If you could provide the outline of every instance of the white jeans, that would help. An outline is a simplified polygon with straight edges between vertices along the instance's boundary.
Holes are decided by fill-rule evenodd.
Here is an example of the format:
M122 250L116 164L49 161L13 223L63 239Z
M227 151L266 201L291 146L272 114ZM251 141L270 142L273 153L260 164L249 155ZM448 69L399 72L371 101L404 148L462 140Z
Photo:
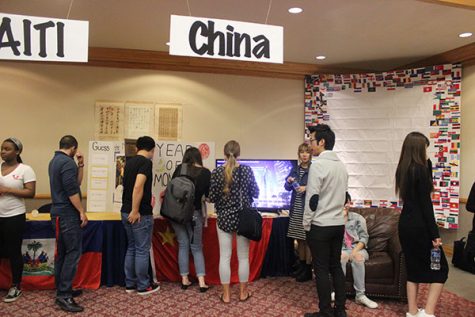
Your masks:
M236 233L229 233L225 232L218 228L217 229L220 251L219 272L220 276L221 284L230 284L231 274L230 262L232 253L232 245L233 237ZM236 234L237 253L238 257L239 267L238 271L239 279L240 283L248 282L249 276L249 248L250 240L242 236Z

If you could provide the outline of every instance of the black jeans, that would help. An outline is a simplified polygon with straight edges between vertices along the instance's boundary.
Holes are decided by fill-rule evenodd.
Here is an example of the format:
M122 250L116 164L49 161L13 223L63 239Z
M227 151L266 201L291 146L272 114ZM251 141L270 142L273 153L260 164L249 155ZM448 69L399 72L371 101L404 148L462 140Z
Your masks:
M23 260L21 248L22 247L23 235L25 229L26 219L25 214L15 216L0 218L0 239L5 250L5 254L10 261L12 278L12 284L20 287L23 270Z
M335 308L339 310L344 310L346 297L345 292L345 276L341 267L340 261L342 244L344 232L344 225L338 226L318 226L312 225L311 230L306 233L306 240L311 250L316 277L316 285L319 301L319 308L321 313L333 315L331 304L331 286L330 273L333 280L333 284L335 292Z
M57 291L57 298L68 298L72 297L72 285L77 269L80 258L82 254L82 230L80 226L80 221L79 216L57 217L52 217L52 222L56 237L55 273L55 283Z

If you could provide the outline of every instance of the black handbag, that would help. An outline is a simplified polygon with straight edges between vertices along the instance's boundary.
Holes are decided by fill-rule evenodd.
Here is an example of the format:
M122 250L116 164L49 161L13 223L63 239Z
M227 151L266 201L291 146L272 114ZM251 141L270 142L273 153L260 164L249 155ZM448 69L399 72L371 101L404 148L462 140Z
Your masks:
M454 245L452 261L455 267L457 267L465 271L475 274L475 232L469 232L468 236L466 241L464 241L465 237L460 240L454 241Z
M262 217L256 208L254 209L246 207L243 202L242 180L241 175L241 171L240 167L238 171L239 189L241 200L241 208L239 211L239 223L238 227L237 234L245 237L248 239L255 241L260 241L262 236Z

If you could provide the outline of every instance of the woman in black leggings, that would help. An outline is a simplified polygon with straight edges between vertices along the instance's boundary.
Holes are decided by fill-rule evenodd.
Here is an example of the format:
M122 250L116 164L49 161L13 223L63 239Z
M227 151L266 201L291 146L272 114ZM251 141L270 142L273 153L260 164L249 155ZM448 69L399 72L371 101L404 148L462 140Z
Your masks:
M35 173L31 167L22 163L20 155L23 149L22 143L17 138L9 138L4 141L1 146L1 156L2 160L0 178L0 241L3 246L2 248L5 254L10 260L12 279L12 284L7 294L4 298L4 302L13 302L22 294L20 286L23 269L23 259L21 251L22 241L26 220L25 214L26 210L25 205L24 198L31 198L35 196L36 178Z

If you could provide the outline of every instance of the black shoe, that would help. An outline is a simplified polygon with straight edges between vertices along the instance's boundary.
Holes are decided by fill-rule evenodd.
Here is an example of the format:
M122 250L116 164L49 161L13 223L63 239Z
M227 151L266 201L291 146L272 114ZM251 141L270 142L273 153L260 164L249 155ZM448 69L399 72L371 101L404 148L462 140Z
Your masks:
M299 266L290 274L290 276L295 278L296 277L302 273L305 269L305 264L306 266L305 262L300 262Z
M315 312L313 313L306 313L305 312L304 317L331 317L333 316L320 312Z
M194 284L191 282L188 284L183 284L182 282L181 287L182 290L186 290L192 285Z
M208 291L210 287L208 286L204 287L199 287L199 291L202 293L204 293Z
M75 298L81 296L83 293L84 292L80 289L76 289L78 290L73 290L72 293L72 297Z
M137 293L139 295L148 295L158 291L159 289L160 291L160 285L158 284L152 283L147 289L143 290L138 290Z
M299 282L306 282L312 280L312 266L310 265L305 265L305 267L300 274L296 277L296 281Z
M347 317L347 314L345 310L343 309L344 310L339 309L335 309L334 312L334 317Z
M69 312L81 312L85 309L84 308L76 303L73 298L56 298L55 303L63 310Z
M300 260L298 259L292 264L291 269L294 271L298 269L300 265Z

